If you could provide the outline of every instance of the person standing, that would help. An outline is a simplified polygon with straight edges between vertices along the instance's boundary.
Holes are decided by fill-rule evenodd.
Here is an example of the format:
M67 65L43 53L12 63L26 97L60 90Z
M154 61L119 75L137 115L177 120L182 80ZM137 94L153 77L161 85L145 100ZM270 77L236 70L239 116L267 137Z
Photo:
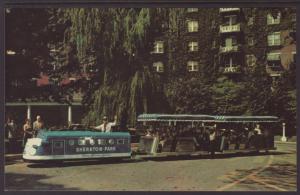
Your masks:
M211 128L209 134L209 149L211 157L212 158L214 158L215 154L216 140L216 130L215 128Z
M15 152L16 140L17 130L17 126L12 118L8 123L8 131L9 147L9 151L13 153Z
M103 123L100 125L95 127L95 129L99 130L103 132L111 132L112 125L113 126L117 125L116 124L117 118L117 116L115 116L114 121L115 122L108 122L108 119L105 115L103 118Z
M261 129L259 124L257 124L254 130L257 134L257 135L261 135L262 133Z
M33 134L31 123L30 119L26 119L25 122L24 126L23 124L23 129L24 133L23 136L24 134L23 139L23 147L25 146L28 139L28 138L32 138Z
M33 124L33 137L36 137L40 129L41 130L43 127L44 129L44 123L43 123L41 118L40 115L37 115L36 120Z

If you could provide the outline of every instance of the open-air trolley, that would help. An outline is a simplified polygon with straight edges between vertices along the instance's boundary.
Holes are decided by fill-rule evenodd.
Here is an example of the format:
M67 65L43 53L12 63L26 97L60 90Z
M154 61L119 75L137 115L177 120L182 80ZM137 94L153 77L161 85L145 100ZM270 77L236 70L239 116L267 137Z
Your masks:
M72 129L52 130L43 130L39 132L36 138L28 139L23 152L23 159L31 161L66 160L81 159L118 158L127 158L181 155L196 155L207 154L209 151L226 153L227 152L250 151L266 151L275 149L273 129L275 124L279 121L278 117L272 116L223 116L201 115L142 114L137 117L136 135L140 135L137 150L132 150L132 134L127 130L116 128L111 132L100 132L84 126L78 126Z

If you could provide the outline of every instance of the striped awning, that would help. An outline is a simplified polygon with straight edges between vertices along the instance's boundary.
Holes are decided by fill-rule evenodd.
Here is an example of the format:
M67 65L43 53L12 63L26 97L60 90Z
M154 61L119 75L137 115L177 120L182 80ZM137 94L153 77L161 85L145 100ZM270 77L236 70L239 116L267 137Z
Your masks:
M249 122L253 123L270 122L279 122L279 118L275 116L214 116L215 120L215 122L222 122L226 123L227 122L244 123Z
M208 115L194 114L196 115L182 114L142 114L138 116L137 120L138 122L151 121L176 121L180 122L188 121L203 122L207 122L228 123L245 123L249 122L253 123L272 122L279 122L279 118L275 116L227 116L217 115L219 116Z
M179 114L142 114L138 116L137 121L141 122L146 121L180 121L184 122L185 121L189 121L212 122L214 121L214 117L213 116L205 115L197 115Z

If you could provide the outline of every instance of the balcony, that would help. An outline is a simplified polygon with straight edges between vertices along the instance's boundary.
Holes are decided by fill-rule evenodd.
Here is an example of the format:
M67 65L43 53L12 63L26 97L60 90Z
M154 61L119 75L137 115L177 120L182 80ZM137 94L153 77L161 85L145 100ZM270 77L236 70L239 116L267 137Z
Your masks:
M268 53L267 56L267 61L280 61L280 55L282 54L278 53Z
M273 77L280 76L282 74L283 70L282 66L276 65L277 66L267 65L266 67L266 71L269 75Z
M220 49L220 53L225 53L234 52L238 52L240 50L240 46L238 45L234 45L236 46L226 46L222 47L221 45Z
M230 66L229 65L225 67L223 72L224 74L237 73L241 73L241 67L237 65L235 67L234 65Z
M240 8L220 8L219 11L220 13L229 12L240 11Z
M240 32L240 24L237 24L233 25L221 25L220 28L220 33L225 33L236 32Z

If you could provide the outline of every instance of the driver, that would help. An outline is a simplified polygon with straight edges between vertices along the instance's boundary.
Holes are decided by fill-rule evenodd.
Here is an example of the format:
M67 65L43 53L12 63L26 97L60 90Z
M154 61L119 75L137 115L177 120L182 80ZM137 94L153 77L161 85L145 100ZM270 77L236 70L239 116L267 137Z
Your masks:
M116 125L117 117L116 115L114 118L114 122L108 122L108 120L107 116L104 116L103 119L103 123L100 125L95 127L95 129L99 130L103 132L111 132L112 125L113 126L115 126Z

